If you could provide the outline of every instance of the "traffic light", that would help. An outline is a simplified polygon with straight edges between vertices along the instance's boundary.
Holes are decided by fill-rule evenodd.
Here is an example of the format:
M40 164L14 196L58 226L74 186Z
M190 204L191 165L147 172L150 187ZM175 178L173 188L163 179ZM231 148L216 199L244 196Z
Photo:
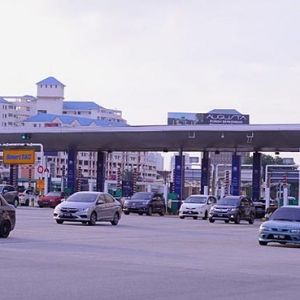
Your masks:
M31 138L31 134L27 133L25 133L21 135L21 139L24 140L30 140Z

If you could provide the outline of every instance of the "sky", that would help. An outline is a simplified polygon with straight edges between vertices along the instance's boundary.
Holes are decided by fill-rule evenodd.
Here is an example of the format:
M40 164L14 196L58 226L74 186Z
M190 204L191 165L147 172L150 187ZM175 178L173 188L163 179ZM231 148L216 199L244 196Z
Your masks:
M194 112L205 113L215 109L235 109L241 113L250 115L250 124L299 124L300 66L300 0L72 0L0 0L0 35L1 39L0 54L0 96L36 95L36 83L52 75L65 85L65 99L69 101L93 101L106 108L119 109L130 125L166 125L168 112Z

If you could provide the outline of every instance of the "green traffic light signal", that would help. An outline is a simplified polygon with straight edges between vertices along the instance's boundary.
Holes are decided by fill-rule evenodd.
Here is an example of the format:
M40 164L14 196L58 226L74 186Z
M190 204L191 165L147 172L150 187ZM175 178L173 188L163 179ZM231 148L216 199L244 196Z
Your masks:
M25 133L26 134L22 134L21 137L22 140L27 140L31 139L31 134Z

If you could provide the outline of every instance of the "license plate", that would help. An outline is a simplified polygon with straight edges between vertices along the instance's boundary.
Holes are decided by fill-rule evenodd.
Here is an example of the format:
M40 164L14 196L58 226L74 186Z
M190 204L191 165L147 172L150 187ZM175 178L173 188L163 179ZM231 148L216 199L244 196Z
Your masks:
M72 217L72 214L70 213L65 213L64 212L63 217Z
M224 215L222 214L217 214L217 216L222 217Z
M277 239L284 239L285 237L285 235L274 235L274 238Z

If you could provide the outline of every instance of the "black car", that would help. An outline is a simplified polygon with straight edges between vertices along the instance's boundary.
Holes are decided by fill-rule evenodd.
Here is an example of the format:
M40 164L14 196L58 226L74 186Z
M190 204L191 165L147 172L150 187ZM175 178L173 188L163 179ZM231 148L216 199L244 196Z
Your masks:
M241 220L245 220L249 222L250 225L254 223L256 213L254 204L250 198L246 196L225 196L218 201L211 209L209 215L209 222L213 223L216 220L222 220L226 223L229 223L231 221L235 223L235 224L239 224Z
M151 192L137 192L129 199L125 200L123 206L123 210L124 214L128 215L131 213L138 213L139 215L143 215L144 213L149 216L151 216L153 212L154 213L159 213L162 217L165 213L165 200L163 195L159 193Z
M3 238L7 238L12 230L14 229L16 221L16 212L15 207L7 202L1 194L0 197L0 237Z

